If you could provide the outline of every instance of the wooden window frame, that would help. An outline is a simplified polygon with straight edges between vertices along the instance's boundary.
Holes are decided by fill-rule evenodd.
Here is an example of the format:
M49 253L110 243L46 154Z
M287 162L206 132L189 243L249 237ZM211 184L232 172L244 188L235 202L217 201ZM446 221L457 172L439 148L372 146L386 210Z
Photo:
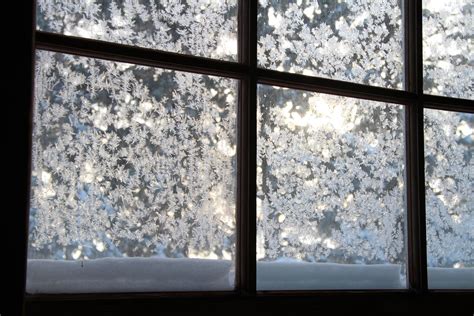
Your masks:
M14 223L18 225L16 246L20 271L18 275L19 282L13 290L21 299L19 305L27 315L59 315L67 311L74 315L101 315L108 311L114 315L127 314L138 311L151 313L166 310L177 312L201 310L223 312L274 312L297 311L303 307L318 311L352 313L362 311L378 313L391 312L398 314L410 311L429 311L433 314L448 312L453 315L459 312L471 316L474 290L428 290L427 279L424 152L423 131L423 112L424 108L474 113L474 101L470 100L423 94L422 14L422 0L403 0L405 90L396 90L258 68L257 61L257 0L240 0L238 12L238 62L231 62L173 53L95 40L36 31L34 0L29 0L32 9L25 17L27 24L27 49L22 57L26 67L21 83L27 87L17 111L21 130L19 137L25 140L18 152L24 164L18 173L18 192L21 202ZM229 292L190 292L70 294L29 295L25 293L28 229L32 119L34 75L34 53L36 49L79 55L116 61L233 78L239 80L237 172L237 231L236 290ZM256 199L257 183L256 179L257 125L257 84L265 84L385 102L397 103L405 106L406 151L407 237L408 252L407 256L408 288L401 290L350 290L256 291Z

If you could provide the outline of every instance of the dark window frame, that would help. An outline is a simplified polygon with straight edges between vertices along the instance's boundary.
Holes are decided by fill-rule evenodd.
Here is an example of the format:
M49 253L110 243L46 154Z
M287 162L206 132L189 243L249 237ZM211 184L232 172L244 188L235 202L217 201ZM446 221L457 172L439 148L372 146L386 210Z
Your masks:
M155 312L161 308L177 311L195 311L199 309L221 311L225 308L244 312L250 308L264 313L268 311L290 311L298 306L320 310L353 312L367 308L367 303L378 313L385 311L399 312L428 309L435 313L454 310L472 313L468 306L474 299L474 290L431 290L427 285L423 119L423 108L474 113L474 101L470 100L423 94L422 23L422 0L403 0L405 90L395 90L347 82L257 68L257 0L240 0L238 12L238 62L230 62L160 51L101 41L36 31L34 0L30 2L33 10L27 14L29 32L31 36L28 40L26 83L28 90L20 110L24 129L26 142L21 151L29 163L31 156L31 116L33 105L34 65L34 51L39 49L117 61L234 78L240 80L239 91L237 165L237 227L236 290L229 292L196 292L68 294L34 295L24 294L27 254L30 168L21 172L21 194L22 208L19 217L22 250L20 290L28 314L34 315L46 313L50 315L59 314L71 308L79 314L100 314L106 311L117 313L141 310ZM408 288L403 290L354 290L256 291L256 207L257 87L260 83L298 89L400 104L405 106L406 152L408 275Z

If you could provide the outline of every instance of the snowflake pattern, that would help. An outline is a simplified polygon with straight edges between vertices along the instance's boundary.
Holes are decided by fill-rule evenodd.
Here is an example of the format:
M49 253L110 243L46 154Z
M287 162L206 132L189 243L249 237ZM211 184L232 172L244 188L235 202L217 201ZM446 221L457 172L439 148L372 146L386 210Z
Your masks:
M473 99L474 95L474 29L473 2L466 0L423 0L423 49L424 71L424 93L454 97Z
M258 16L258 58L259 66L275 70L323 77L397 89L403 89L403 77L402 20L400 0L352 0L336 1L322 0L294 1L260 0Z
M424 132L425 150L425 170L427 237L428 265L436 267L463 267L474 266L474 163L472 157L474 153L474 114L451 112L427 109L425 113L424 120L425 128Z
M43 31L132 45L173 52L227 60L237 60L237 0L140 0L77 0L71 1L49 0L37 0L37 29Z
M75 259L114 256L142 256L234 258L235 228L237 80L37 51L30 223L29 258ZM258 131L257 258L266 261L289 258L313 262L362 263L405 263L405 160L403 106L260 85L258 97ZM260 67L396 89L403 89L402 11L400 0L299 0L293 1L259 0L258 23L258 62ZM237 1L183 0L91 0L69 1L37 0L37 30L225 60L237 61ZM472 114L427 110L425 114L425 156L428 266L473 266L474 211ZM423 31L424 87L426 93L473 99L472 3L464 0L423 0Z
M392 263L403 264L405 260L405 220L406 216L404 186L404 118L402 106L310 92L259 86L258 167L258 194L257 198L258 226L257 259L269 261L286 258L315 262L355 263Z
M235 232L236 132L237 80L181 72L42 51L37 52L33 147L30 224L30 258L70 259L121 256L209 257L230 259L234 257Z

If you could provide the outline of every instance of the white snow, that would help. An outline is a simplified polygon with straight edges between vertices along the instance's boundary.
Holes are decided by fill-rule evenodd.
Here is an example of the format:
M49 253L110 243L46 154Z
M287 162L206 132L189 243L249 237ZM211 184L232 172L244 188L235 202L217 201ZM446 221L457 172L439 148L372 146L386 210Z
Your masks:
M428 284L429 288L436 289L474 289L474 268L428 268Z
M234 289L234 274L232 260L222 260L158 258L154 257L146 258L129 258L104 258L85 261L33 259L28 260L27 282L26 289L28 293L62 293L137 292L180 291L225 291Z
M234 289L234 266L231 260L217 260L184 258L176 259L152 257L148 258L107 258L79 261L28 259L27 292L32 294L41 293L154 292L165 291L229 291ZM370 265L356 264L312 263L287 260L257 263L257 290L302 290L325 289L402 289L406 286L401 276L401 266L394 264L376 264ZM441 289L455 288L462 289L474 288L474 268L453 269L449 268L428 268L429 287Z
M390 264L375 264L371 265L355 264L319 263L295 262L272 262L259 262L257 266L257 290L300 290L323 289L400 289L406 287L401 283L400 265Z

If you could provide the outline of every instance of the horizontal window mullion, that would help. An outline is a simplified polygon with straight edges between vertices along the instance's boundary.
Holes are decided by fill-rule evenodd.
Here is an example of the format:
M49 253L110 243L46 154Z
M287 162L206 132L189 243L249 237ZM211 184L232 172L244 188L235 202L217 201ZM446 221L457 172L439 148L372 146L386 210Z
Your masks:
M35 32L35 48L38 49L71 54L114 61L154 67L159 67L202 74L220 76L238 79L245 77L248 72L248 66L238 63L218 60L188 55L173 53L138 47L102 41L69 36L38 31Z
M474 101L472 100L462 99L447 97L431 95L423 95L423 107L432 109L443 110L458 112L463 112L474 113Z
M371 86L336 80L290 73L285 73L277 71L258 68L256 71L258 83L272 85L281 86L287 88L338 95L377 101L404 104L411 104L416 98L416 94L410 92L404 91Z

